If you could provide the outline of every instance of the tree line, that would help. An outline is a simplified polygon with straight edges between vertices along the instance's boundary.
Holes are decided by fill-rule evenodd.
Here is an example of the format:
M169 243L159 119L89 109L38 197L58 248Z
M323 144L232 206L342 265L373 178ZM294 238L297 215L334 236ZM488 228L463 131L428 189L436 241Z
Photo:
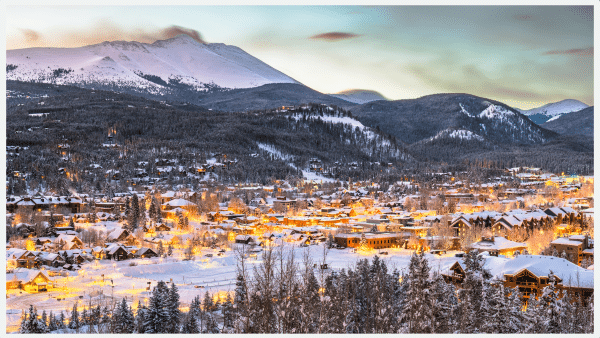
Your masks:
M51 312L47 317L45 310L38 319L37 310L32 306L22 320L20 333L67 332L113 333L593 333L593 305L591 300L574 299L568 292L561 297L553 283L554 277L550 276L551 284L541 291L537 298L531 297L525 305L518 289L505 288L500 280L494 279L483 267L483 258L472 252L465 256L466 277L460 287L445 282L439 273L431 274L431 268L423 253L412 255L407 269L401 273L396 269L390 271L385 262L376 256L370 261L366 259L358 261L355 267L327 273L316 272L307 250L303 255L303 264L297 263L293 253L267 247L263 252L262 261L251 274L242 252L238 251L238 270L233 298L229 292L225 299L217 298L216 303L207 290L203 300L198 295L192 300L188 312L181 312L178 289L173 282L170 287L162 281L155 287L147 307L139 301L135 313L124 299L113 309L98 307L83 310L80 315L75 304L68 320L62 312L57 316Z

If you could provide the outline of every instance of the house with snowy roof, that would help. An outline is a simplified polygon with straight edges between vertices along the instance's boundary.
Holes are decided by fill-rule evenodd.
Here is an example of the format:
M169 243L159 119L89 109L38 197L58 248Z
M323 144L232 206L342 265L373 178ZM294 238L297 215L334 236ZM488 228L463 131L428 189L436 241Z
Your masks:
M65 263L65 261L63 257L57 253L55 253L40 251L37 256L37 261L38 261L40 265L44 265L48 266L55 267L63 266Z
M126 229L121 228L117 228L110 232L107 236L107 241L111 242L124 241L130 236L130 232Z
M133 258L133 254L128 251L124 248L124 246L115 243L105 248L105 255L107 259L121 261L119 260L124 260Z
M84 245L84 243L75 235L64 234L60 234L54 241L54 243L58 245L59 248L63 250L82 249Z
M584 300L593 295L594 285L594 275L593 270L584 269L563 258L550 256L528 255L520 255L512 259L507 260L504 264L498 277L504 280L505 287L513 288L518 287L523 297L527 299L534 295L539 296L542 289L550 284L551 280L551 276L554 276L556 288L564 292L570 292L574 295L582 296Z
M492 256L497 256L502 255L507 256L511 256L517 251L523 250L527 248L527 244L525 243L511 241L503 237L495 236L488 237L483 237L479 242L473 243L468 247L472 250L476 250L479 252L488 252Z
M36 256L33 252L23 249L15 248L11 248L6 250L7 269L12 268L24 267L25 268L33 268L35 265Z
M180 198L176 198L178 199L173 199L168 201L168 202L162 204L162 206L164 210L171 210L177 208L188 210L189 210L197 205L187 200Z
M53 288L54 284L53 280L47 275L46 271L23 268L14 269L14 272L6 274L6 282L7 289L21 289L30 293L44 292Z
M551 247L560 254L565 253L568 260L575 264L580 265L584 258L586 258L593 260L593 239L592 241L587 234L585 235L574 235L562 237L556 239L550 243Z

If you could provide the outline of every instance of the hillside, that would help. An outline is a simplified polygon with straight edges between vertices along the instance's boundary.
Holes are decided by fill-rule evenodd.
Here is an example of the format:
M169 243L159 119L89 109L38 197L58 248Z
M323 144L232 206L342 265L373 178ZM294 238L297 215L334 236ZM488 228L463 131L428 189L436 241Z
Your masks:
M283 106L294 106L302 104L315 103L319 103L344 107L350 107L355 105L355 104L321 93L300 84L269 84L254 88L236 89L223 92L213 92L199 97L197 103L202 106L213 110L230 111L240 111L261 110L275 108Z
M183 167L188 168L221 154L234 163L226 169L215 173L223 180L246 180L266 182L273 177L284 178L289 175L299 177L306 176L310 159L317 159L330 177L370 177L382 171L381 163L399 165L414 161L403 145L390 136L362 125L343 110L324 105L311 105L302 110L282 112L271 110L246 113L210 111L196 105L154 101L131 95L95 90L70 91L66 94L56 92L52 95L33 95L36 85L22 85L21 89L28 88L30 97L25 103L13 104L7 113L7 146L29 147L15 156L7 157L7 170L25 172L33 168L46 174L51 181L60 179L58 168L63 167L87 184L94 184L100 176L87 170L93 164L100 164L102 168L118 170L124 175L134 176L135 163L160 158L176 159ZM117 147L105 147L108 130L114 130ZM11 81L8 88L15 97L21 94ZM49 88L43 87L43 92L52 94ZM68 150L58 147L68 143Z
M562 115L567 114L578 111L584 109L588 107L588 105L580 101L571 99L568 99L553 103L550 103L540 107L528 110L519 110L522 114L528 116L535 124L541 125L544 123L557 118Z
M392 101L376 101L352 107L351 112L364 124L373 127L378 127L383 131L392 135L404 142L410 144L435 137L439 133L445 130L455 129L466 130L495 144L539 144L557 136L554 132L548 131L535 124L515 110L502 103L468 94L435 94L416 99Z
M594 138L594 106L577 111L562 115L557 118L542 124L542 127L556 132L562 135L582 135Z

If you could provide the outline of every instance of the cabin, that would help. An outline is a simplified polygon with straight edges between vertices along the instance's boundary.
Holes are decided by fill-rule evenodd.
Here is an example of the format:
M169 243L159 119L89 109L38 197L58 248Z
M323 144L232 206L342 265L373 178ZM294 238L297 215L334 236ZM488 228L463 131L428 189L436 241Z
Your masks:
M549 256L527 255L520 255L507 261L503 267L502 278L504 281L504 286L512 288L518 287L525 301L532 296L538 297L542 289L550 283L550 275L552 274L555 279L555 285L561 294L568 291L574 297L581 296L584 300L593 295L594 285L594 274L593 270L584 269L563 258Z
M481 253L482 252L489 252L490 256L499 256L497 255L512 256L517 251L523 250L527 248L527 244L518 242L511 241L503 237L495 236L497 237L492 236L488 237L482 237L480 241L470 245L470 250L476 250Z
M118 261L133 258L133 254L132 254L126 250L123 246L117 245L114 245L107 247L105 251L106 253L106 257L107 259L116 260Z
M158 254L153 249L144 247L145 248L141 248L135 252L134 257L139 258L147 258L158 257Z
M449 269L448 271L440 273L446 282L447 283L452 283L458 285L462 284L466 275L464 264L459 261L456 261Z
M54 283L44 270L36 270L21 268L16 270L12 273L8 273L6 276L7 284L7 289L14 289L19 288L27 292L32 293L44 292L53 289Z
M96 259L104 259L106 256L105 250L99 246L97 246L91 249L91 253L94 257Z
M35 267L36 261L37 256L30 251L22 249L15 248L11 248L6 251L7 269L9 266L19 268L19 267L23 268L27 268L29 269Z
M75 235L64 234L60 234L54 241L58 246L59 248L63 250L67 250L82 249L84 245L82 241Z
M111 242L124 241L126 240L129 235L130 237L130 233L127 229L117 228L107 235L107 241Z
M248 235L237 235L235 238L235 243L247 244L254 243L254 239L252 236Z

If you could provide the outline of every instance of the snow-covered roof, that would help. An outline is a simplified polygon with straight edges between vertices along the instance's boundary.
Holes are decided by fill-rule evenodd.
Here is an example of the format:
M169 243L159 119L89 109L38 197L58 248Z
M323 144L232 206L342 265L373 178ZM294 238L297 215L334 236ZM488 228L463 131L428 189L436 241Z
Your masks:
M502 269L502 274L509 274L514 275L526 269L538 277L547 277L551 272L562 280L562 286L593 288L593 270L584 269L563 258L550 256L532 255L520 255L512 259L506 261Z
M560 237L551 242L551 244L569 245L572 246L581 246L583 243L581 241L575 240L565 237Z
M20 281L25 284L31 281L41 274L42 275L49 280L52 280L46 273L45 271L41 270L22 268L17 268L11 273L6 273L6 279L7 281L15 279Z
M528 244L524 243L511 241L503 237L494 237L494 241L482 240L478 242L471 244L471 249L476 249L489 251L490 250L503 250L515 248L515 249L522 248L526 248Z
M170 201L163 204L164 205L174 207L194 206L197 205L193 203L184 199L174 199Z

